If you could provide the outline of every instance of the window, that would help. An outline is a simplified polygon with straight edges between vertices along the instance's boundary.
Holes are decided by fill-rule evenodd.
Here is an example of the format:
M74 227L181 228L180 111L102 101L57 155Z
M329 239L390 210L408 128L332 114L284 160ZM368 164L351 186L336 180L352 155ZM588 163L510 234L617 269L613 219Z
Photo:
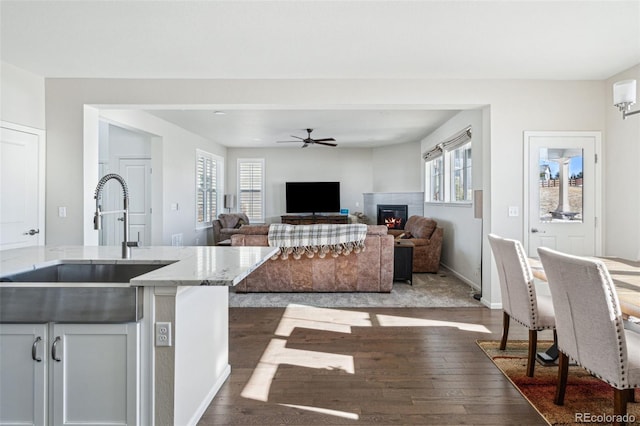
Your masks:
M451 182L452 186L451 190L452 198L450 201L455 202L472 202L472 184L471 168L472 164L471 151L471 141L450 152L451 154L451 170L452 178Z
M206 227L211 226L213 221L218 217L220 203L219 200L222 193L222 177L223 159L210 153L200 150L196 150L196 227Z
M440 201L444 201L444 160L443 156L439 156L439 157L429 162L428 172L429 176L429 186L430 190L428 196L429 199L426 201L432 201L436 202Z
M431 150L424 154L425 166L425 202L466 203L471 203L473 194L472 179L472 159L471 128L469 127L445 141L440 143Z
M264 195L265 191L265 163L264 159L238 159L238 193L239 207L241 212L245 213L251 222L265 222L265 199Z

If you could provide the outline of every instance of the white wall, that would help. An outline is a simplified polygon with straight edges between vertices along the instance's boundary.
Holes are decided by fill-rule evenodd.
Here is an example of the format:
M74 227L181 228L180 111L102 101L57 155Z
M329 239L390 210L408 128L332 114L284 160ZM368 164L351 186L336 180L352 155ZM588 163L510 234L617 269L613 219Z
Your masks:
M183 233L183 245L203 245L207 243L207 230L196 229L195 220L195 163L196 149L201 149L222 157L226 157L226 148L218 144L187 131L173 124L141 111L133 110L101 110L101 117L126 128L138 130L152 135L152 166L154 171L152 184L153 228L152 245L171 245L171 234ZM93 241L92 225L86 221L91 212L85 212L83 218L85 223L85 244L98 243ZM171 205L178 204L178 210L172 210ZM96 157L96 185L98 179ZM55 215L50 221L56 221Z
M127 178L120 169L120 160L126 158L146 159L151 160L153 137L146 133L123 128L100 120L99 125L99 177L104 176L109 173L121 174L125 179ZM122 230L122 222L118 221L118 215L107 215L102 217L102 228L99 232L99 245L116 245L121 243L124 234ZM103 211L122 210L122 188L117 184L107 184L102 194L102 205ZM152 245L153 222L149 211L146 216L144 233L135 232L139 227L130 226L130 239L139 240L142 245L147 246ZM144 200L136 200L132 190L133 182L127 180L131 201L130 208L138 202L142 205L152 200L153 189L151 178L147 182ZM163 224L158 222L155 226L160 228Z
M608 255L621 257L640 261L640 188L637 184L640 180L640 169L638 165L640 161L640 114L630 116L623 120L622 115L612 104L612 86L614 82L629 79L635 79L640 83L640 63L634 67L607 80L606 85L606 91L607 95L605 104L606 118L606 134L603 138L604 155L603 176L604 197L603 201L605 220L605 245L604 252ZM640 110L638 102L631 110Z
M482 219L475 219L473 204L457 205L442 203L425 203L424 216L433 218L444 231L443 249L441 259L442 263L467 282L480 290L481 280L482 244ZM439 143L459 132L468 126L472 126L472 186L474 190L483 190L483 184L483 110L467 110L456 115L431 134L421 141L421 152L429 151ZM425 172L422 162L423 176Z
M110 171L117 174L117 163L120 157L129 157L133 156L140 157L151 157L151 145L152 137L147 134L130 130L111 124L104 122L100 122L100 133L105 132L106 139L100 139L99 152L99 162L110 165ZM107 126L107 131L103 130L103 126Z
M305 148L228 149L227 164L227 191L235 194L237 190L237 158L265 158L266 201L265 212L267 223L280 222L280 216L286 213L285 198L285 181L340 181L341 208L346 208L352 211L362 211L363 201L363 192L370 192L372 187L372 149L353 149L322 147L314 147Z
M421 183L422 181L421 169L422 163L420 151L420 141L410 143L406 143L373 149L373 192L418 192L422 191Z
M46 96L48 151L68 153L64 162L57 155L47 160L48 172L47 210L51 211L67 195L71 206L78 207L78 214L67 224L47 223L52 234L48 241L53 244L82 244L85 228L81 214L85 194L95 184L89 180L84 182L83 159L83 109L87 104L144 105L183 105L196 104L220 109L241 107L254 109L269 105L287 105L303 109L307 106L330 106L336 109L358 106L374 106L384 109L417 106L428 108L466 109L490 106L490 118L485 118L491 133L491 145L484 150L483 162L491 167L483 183L485 206L485 231L521 239L523 235L523 218L508 219L508 206L523 206L523 132L529 130L589 130L604 131L605 83L601 81L459 80L383 79L333 80L209 80L47 79ZM487 271L484 279L483 298L491 305L499 303L499 286L495 271ZM176 172L171 177L181 180Z
M285 181L339 181L341 185L341 208L347 208L351 212L364 210L363 193L372 192L394 192L421 191L421 175L420 142L393 145L387 147L353 149L341 148L310 147L305 149L294 148L246 149L228 149L227 182L227 191L235 194L237 190L237 158L265 158L266 186L266 223L280 222L280 215L285 214Z
M16 67L5 62L0 62L0 120L12 123L39 129L45 129L45 82L44 78Z

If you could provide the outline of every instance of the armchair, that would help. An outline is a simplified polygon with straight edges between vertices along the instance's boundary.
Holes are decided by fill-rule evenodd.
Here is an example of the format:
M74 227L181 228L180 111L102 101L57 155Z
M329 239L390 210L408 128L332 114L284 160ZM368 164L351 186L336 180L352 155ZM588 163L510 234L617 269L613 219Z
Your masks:
M437 273L439 269L443 237L443 229L437 226L437 222L432 219L415 215L410 217L405 224L404 230L396 230L390 229L388 233L397 238L402 234L405 241L410 241L413 245L413 268L412 272L417 273L426 272L433 273Z
M230 213L226 214L220 214L217 220L213 220L213 230L214 244L218 244L220 242L231 238L231 235L238 233L238 231L241 226L250 224L249 219L245 213Z

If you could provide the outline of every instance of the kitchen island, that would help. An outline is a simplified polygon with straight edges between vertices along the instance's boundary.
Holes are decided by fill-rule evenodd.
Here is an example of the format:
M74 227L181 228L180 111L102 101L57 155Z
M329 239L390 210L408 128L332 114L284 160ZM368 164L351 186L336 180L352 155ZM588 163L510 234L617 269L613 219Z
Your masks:
M269 247L150 247L134 248L130 259L121 259L121 247L75 246L17 248L0 252L0 278L62 264L82 265L87 264L155 264L158 268L133 278L127 283L81 282L0 282L1 303L8 303L25 288L35 291L50 289L93 289L135 287L140 299L134 305L134 319L125 323L97 322L62 323L45 317L52 308L34 309L40 316L35 323L23 318L15 322L8 316L0 326L0 372L0 408L10 406L14 415L30 417L36 423L64 424L68 423L166 425L172 424L187 425L196 423L230 373L228 354L228 288L235 285L273 255L277 249ZM87 306L89 318L91 307Z

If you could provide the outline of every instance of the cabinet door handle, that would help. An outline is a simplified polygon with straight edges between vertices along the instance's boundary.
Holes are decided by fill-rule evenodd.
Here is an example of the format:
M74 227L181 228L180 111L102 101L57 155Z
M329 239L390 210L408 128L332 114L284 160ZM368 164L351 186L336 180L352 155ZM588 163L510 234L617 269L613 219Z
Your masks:
M54 341L52 345L51 355L53 360L60 362L61 360L57 355L57 345L61 338L60 336L57 336Z
M41 362L42 360L41 358L37 356L37 347L39 342L43 340L42 339L39 335L34 341L32 347L32 359L37 362Z

